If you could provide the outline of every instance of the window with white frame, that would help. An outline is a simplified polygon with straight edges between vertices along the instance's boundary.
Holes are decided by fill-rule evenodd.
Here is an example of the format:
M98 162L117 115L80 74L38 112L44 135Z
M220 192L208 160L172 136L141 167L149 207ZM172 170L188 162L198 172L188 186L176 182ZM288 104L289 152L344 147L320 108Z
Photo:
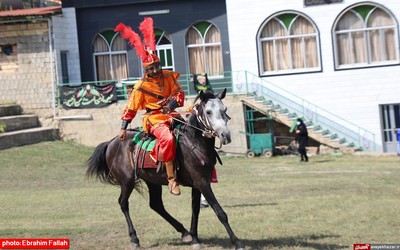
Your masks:
M260 74L266 76L270 75L299 73L321 71L319 32L313 23L307 18L299 13L291 12L279 13L270 18L265 21L260 30L257 37L258 46Z
M160 59L160 63L163 68L163 69L174 70L174 63L173 48L170 36L162 30L155 28L154 31L156 38L156 46L157 54Z
M95 72L95 76L97 81L108 80L116 80L118 83L121 79L125 79L128 77L127 54L126 42L122 38L119 34L111 30L107 30L97 35L94 41L93 46L93 52Z
M351 7L340 16L335 23L333 31L335 59L335 65L336 69L340 69L377 66L395 64L399 64L399 53L398 49L399 45L397 32L398 28L397 22L390 12L378 6L369 3Z
M199 22L189 28L186 35L186 45L188 49L189 64L189 68L190 74L206 73L210 76L219 76L223 75L224 67L223 69L222 49L220 32L216 26L208 22L204 21L203 22Z

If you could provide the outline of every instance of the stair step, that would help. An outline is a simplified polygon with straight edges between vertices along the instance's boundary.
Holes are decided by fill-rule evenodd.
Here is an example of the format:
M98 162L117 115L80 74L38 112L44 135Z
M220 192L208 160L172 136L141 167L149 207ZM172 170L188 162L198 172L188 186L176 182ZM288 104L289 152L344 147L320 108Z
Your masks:
M255 102L258 103L263 103L265 100L266 99L262 96L259 96L255 97Z
M319 125L316 126L315 125L313 130L315 131L313 132L320 132L322 129L323 128Z
M50 141L59 140L60 136L59 135L59 130L54 128L46 127L39 127L37 128L33 128L15 131L3 133L0 133L0 150L9 148L13 147L26 145L38 143L42 141Z
M281 109L279 113L284 115L285 114L289 114L289 110L285 108L286 109Z
M272 106L273 104L274 103L270 100L266 100L264 104L264 105L268 106Z
M347 147L355 147L355 145L352 141L351 143L349 143L348 142Z
M0 117L0 122L3 126L3 132L9 132L13 131L26 129L38 127L40 126L40 123L37 116L35 115L17 115L13 116L10 116Z
M337 134L333 134L330 136L330 140L335 141L339 141L339 136Z
M298 117L296 113L289 113L288 116L288 118L293 120L296 119L298 118L296 117Z
M254 99L257 95L257 93L255 92L249 92L251 93L247 93L246 98L250 99Z
M22 110L21 106L17 105L0 105L0 117L9 116L20 115L22 114Z
M331 136L331 132L328 130L323 130L321 133L322 136L326 137L330 137Z

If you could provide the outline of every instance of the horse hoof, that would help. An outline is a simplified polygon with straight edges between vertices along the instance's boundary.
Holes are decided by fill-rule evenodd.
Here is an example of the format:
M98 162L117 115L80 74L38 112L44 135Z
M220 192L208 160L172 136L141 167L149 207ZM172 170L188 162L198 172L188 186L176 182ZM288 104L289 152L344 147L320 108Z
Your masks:
M193 240L191 235L188 233L186 235L185 233L182 237L182 242L188 243L193 241L191 240Z
M241 242L237 242L235 245L235 250L245 250L245 247L243 243Z
M135 250L139 248L140 248L140 244L139 243L135 243L131 242L130 247L131 250Z
M200 250L201 248L201 244L199 243L196 243L192 244L192 249L195 250Z

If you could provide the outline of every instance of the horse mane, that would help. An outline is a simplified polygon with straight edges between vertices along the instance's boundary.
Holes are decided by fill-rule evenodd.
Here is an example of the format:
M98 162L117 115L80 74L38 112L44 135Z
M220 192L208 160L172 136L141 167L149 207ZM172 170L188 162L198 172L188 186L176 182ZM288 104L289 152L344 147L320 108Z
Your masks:
M199 91L193 102L194 105L198 100L199 100L201 96L206 100L216 98L216 96L215 96L213 91L207 90L205 91Z

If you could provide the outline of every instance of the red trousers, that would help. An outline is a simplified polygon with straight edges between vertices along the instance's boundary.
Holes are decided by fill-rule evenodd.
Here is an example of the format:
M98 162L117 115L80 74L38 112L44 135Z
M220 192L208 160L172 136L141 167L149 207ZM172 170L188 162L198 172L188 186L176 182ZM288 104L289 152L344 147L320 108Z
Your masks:
M159 161L164 162L173 161L175 158L176 151L175 142L175 138L167 124L160 124L157 126L151 127L149 132L157 138L157 142L154 148L150 153L153 158Z

